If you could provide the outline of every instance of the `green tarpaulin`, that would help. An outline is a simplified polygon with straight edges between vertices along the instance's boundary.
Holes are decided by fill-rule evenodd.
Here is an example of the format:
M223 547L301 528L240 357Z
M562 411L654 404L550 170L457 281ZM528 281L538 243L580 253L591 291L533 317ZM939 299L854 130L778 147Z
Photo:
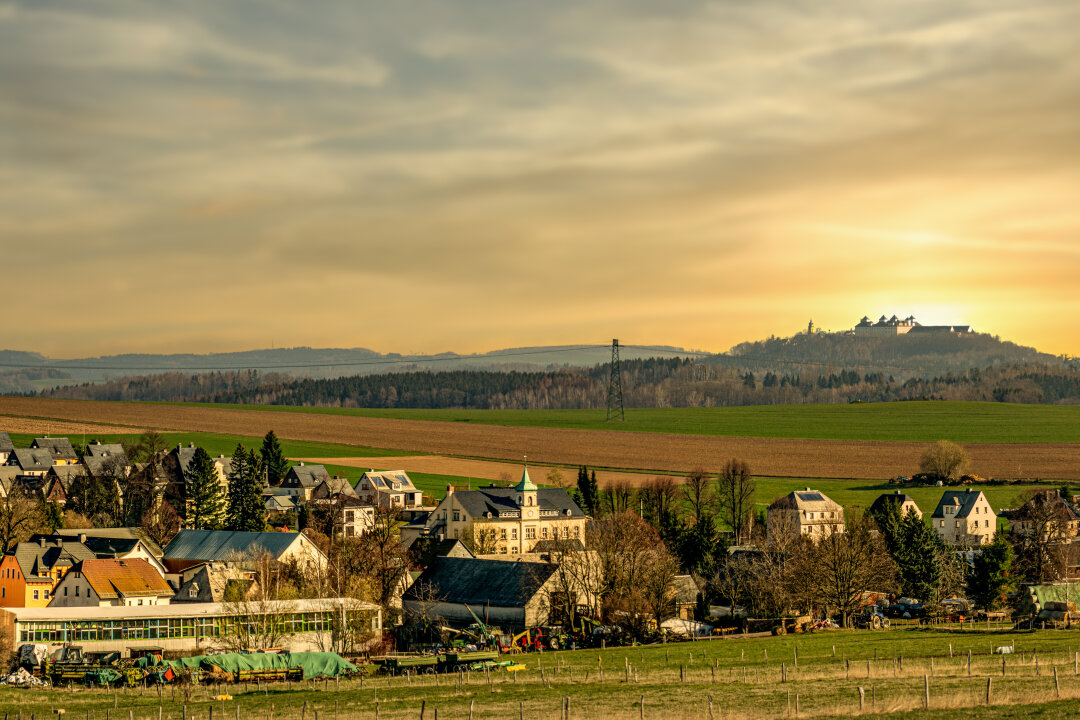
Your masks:
M337 677L346 673L358 671L356 666L332 652L301 652L276 654L265 653L243 654L235 653L207 656L196 656L174 660L164 661L163 665L169 665L176 673L185 668L200 668L207 672L214 666L229 674L242 671L303 669L304 679L323 677ZM154 656L141 658L136 664L141 667L149 667L158 665Z

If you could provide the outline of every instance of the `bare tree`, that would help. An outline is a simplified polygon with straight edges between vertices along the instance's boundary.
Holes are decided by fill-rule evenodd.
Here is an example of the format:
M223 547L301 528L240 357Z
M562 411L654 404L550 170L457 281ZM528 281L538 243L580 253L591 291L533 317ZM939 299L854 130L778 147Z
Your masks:
M146 531L150 538L161 547L165 547L179 531L181 523L179 515L167 500L163 499L145 513L141 521L141 527Z
M714 592L727 600L731 608L731 614L734 618L736 605L744 601L748 595L753 577L753 563L745 554L740 554L733 556L728 556L725 562L717 567L710 583Z
M400 542L400 536L397 526L397 515L392 509L377 508L372 525L359 539L359 547L364 559L364 575L373 585L376 602L386 610L390 608L391 601L402 587L402 580L408 568L406 552Z
M687 477L683 487L684 498L692 516L690 521L695 524L699 518L709 515L713 500L709 477L703 469L699 468L692 471Z
M640 586L645 606L654 618L658 629L665 617L673 613L676 594L674 582L679 570L678 561L661 541L647 551L640 581Z
M14 487L4 502L0 504L0 543L5 554L19 543L28 540L33 533L48 532L45 504L39 495Z
M644 513L654 525L659 526L664 519L674 515L678 496L678 490L673 478L666 476L659 476L653 478L645 483L640 491Z
M628 481L624 480L612 481L605 490L601 490L601 507L607 514L618 515L632 509L634 490Z
M1015 565L1021 576L1039 584L1061 580L1066 574L1069 537L1069 524L1073 516L1056 490L1041 491L1033 489L1022 494L1019 499L1020 505L1011 523L1011 534L1015 552Z
M496 553L498 549L498 536L496 528L490 523L472 521L462 529L460 540L474 555L487 555Z
M227 617L227 632L220 640L227 649L236 652L250 652L260 649L280 646L288 633L285 624L286 618L290 619L296 607L291 603L282 601L279 582L280 574L277 564L268 553L258 557L238 556L231 560L232 564L242 566L252 581L252 591L235 598L228 598L221 604Z
M595 585L602 616L608 619L614 611L622 610L632 615L640 610L642 601L641 588L651 550L662 543L655 530L635 513L627 511L619 515L609 515L590 523L587 529L586 549L595 552L598 576Z
M920 459L920 471L946 479L955 479L964 472L969 464L969 458L962 447L954 443L946 441L939 441L926 449Z
M753 509L753 499L756 487L748 464L738 459L731 459L724 466L716 479L716 495L721 518L732 530L735 542L738 543L749 537L751 524L750 515Z
M861 514L848 512L845 532L828 534L814 542L803 542L802 551L795 554L794 584L808 593L806 597L818 600L841 614L844 627L848 626L851 617L861 604L863 592L869 590L891 591L896 582L896 567L889 555L872 519Z

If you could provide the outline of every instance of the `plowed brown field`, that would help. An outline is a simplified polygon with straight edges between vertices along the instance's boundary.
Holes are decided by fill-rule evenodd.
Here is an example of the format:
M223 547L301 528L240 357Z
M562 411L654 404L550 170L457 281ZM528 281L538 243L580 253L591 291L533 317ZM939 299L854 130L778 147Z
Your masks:
M25 434L52 434L50 435L104 433L141 433L143 428L109 425L91 424L56 420L6 416L0 416L0 431Z
M747 438L516 427L195 407L0 397L0 414L168 429L259 436L273 428L279 437L481 458L519 461L523 455L542 463L645 470L651 472L685 472L698 467L715 468L732 456L747 460L756 474L791 477L884 478L915 471L924 443ZM1080 444L1050 443L1042 444L967 444L974 471L985 477L1067 479L1080 478Z

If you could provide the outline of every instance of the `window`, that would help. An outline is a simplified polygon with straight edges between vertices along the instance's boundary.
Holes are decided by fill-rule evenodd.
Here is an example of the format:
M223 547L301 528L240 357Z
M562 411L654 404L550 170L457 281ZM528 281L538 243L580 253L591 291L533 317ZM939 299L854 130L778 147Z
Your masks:
M64 596L66 597L68 594L68 589L65 585L64 590Z
M39 590L34 590L33 593L33 598L34 600L38 600L40 599L39 594Z
M80 588L76 583L75 588L75 596L78 597L79 597L80 593Z
M501 548L501 552L502 554L506 554L508 553L508 549L506 546L502 546Z
M507 530L504 528L500 530L500 539L502 540L506 540L507 538Z
M515 554L519 551L518 550L517 546L513 546L511 549L511 552Z
M453 519L455 522L460 521L460 511L458 510L454 510L453 513Z
M536 530L533 526L525 529L525 539L530 540L536 540Z
M959 528L961 523L960 522L958 519L956 522L955 520L955 525L958 529Z
M575 538L579 538L579 534L580 528L579 526L575 526L573 529L573 537Z
M941 520L940 523L940 527L944 528L944 520Z
M545 527L541 528L541 538L545 540L548 539L548 529L545 525Z
M563 526L561 530L561 535L563 539L568 539L569 533L569 529L567 526Z
M516 528L511 530L511 539L516 540L518 539L518 531Z

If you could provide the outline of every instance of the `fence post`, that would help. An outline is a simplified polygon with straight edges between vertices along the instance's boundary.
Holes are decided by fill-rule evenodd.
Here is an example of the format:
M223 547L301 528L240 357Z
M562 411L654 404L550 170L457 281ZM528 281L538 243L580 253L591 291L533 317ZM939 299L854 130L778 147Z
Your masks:
M639 706L639 720L644 720L644 695L640 695Z
M1058 670L1055 664L1053 668L1054 674L1055 694L1056 698L1060 699L1060 688L1058 674Z
M1002 658L1002 676L1004 677L1006 674L1006 657L1003 653Z
M426 700L422 700L422 702L420 710L420 720L424 720L425 711L426 707ZM306 706L306 701L305 704Z
M473 716L475 703L475 700L470 700L469 709L469 717L468 715L469 720L473 720Z
M708 720L713 720L713 698L711 694L707 696L708 716Z
M848 680L850 675L850 662L849 660L845 660L845 680Z
M862 713L864 709L865 692L863 687L858 687L859 701L859 712Z
M972 653L970 647L968 651L967 662L967 671L968 677L971 677L971 665Z
M924 674L924 708L929 709L930 700L929 676Z
M988 676L987 680L986 693L986 699L985 699L987 706L991 703L992 685L992 678Z

